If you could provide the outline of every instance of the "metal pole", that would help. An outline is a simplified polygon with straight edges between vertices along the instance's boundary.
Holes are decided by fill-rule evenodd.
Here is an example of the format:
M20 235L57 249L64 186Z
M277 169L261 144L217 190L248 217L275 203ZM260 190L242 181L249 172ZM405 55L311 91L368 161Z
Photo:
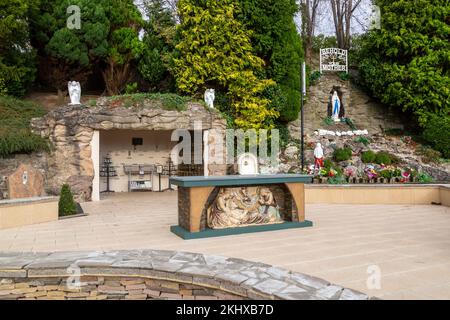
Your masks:
M304 170L304 97L306 93L306 64L304 61L302 64L302 79L301 100L301 167L302 173Z
M304 121L303 98L303 91L301 94L301 167L302 173L304 170Z

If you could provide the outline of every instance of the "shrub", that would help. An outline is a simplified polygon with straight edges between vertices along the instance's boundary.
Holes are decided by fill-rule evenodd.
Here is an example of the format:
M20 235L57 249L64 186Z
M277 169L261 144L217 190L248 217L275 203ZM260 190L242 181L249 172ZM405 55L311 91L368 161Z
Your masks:
M338 75L341 80L346 81L350 79L350 74L345 72L342 72L338 74Z
M373 163L375 160L376 155L373 151L369 150L368 151L362 152L361 157L362 162L365 163Z
M335 124L334 120L330 117L326 117L328 118L325 118L323 122L325 125L330 126Z
M118 101L122 102L123 106L128 108L135 107L145 107L144 102L148 100L150 101L154 101L157 106L162 108L166 110L172 110L183 111L187 110L187 104L194 100L187 96L182 96L172 93L136 93L134 94L129 94L114 96L107 98L111 101Z
M59 216L66 216L73 215L77 213L77 208L69 185L65 184L61 187L61 192L59 201L58 206Z
M423 138L429 143L437 150L442 153L445 158L450 158L450 116L444 116L432 116L427 123L427 124L423 133Z
M331 160L327 159L324 161L324 168L329 170L332 166L333 164Z
M392 159L390 154L386 152L381 151L376 154L374 162L381 165L381 164L388 165L392 164Z
M312 72L309 76L309 84L312 86L316 84L321 77L322 75L320 71L316 71Z
M429 175L425 173L419 173L417 177L418 177L419 184L420 183L429 183L433 182L433 178Z
M347 180L341 175L337 174L336 176L332 177L330 177L327 181L328 184L343 184L347 183Z
M396 173L392 170L388 169L385 169L383 170L378 174L382 177L388 179L394 178L394 173Z
M36 117L40 117L45 114L44 110L38 105L34 103L20 100L10 97L4 96L0 96L0 157L4 157L12 154L21 153L28 153L45 150L45 151L49 150L49 145L47 140L31 132L30 127L30 120Z
M361 136L357 138L354 141L358 143L362 143L364 146L368 146L370 143L370 139L366 137Z
M336 162L346 161L350 159L352 156L352 150L349 148L345 148L341 149L336 149L333 154L333 157Z

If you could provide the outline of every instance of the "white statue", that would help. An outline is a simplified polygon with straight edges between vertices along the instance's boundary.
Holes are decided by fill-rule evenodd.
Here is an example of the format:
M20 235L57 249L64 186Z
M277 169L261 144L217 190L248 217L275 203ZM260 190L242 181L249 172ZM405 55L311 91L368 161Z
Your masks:
M339 116L340 112L340 108L341 104L337 91L335 91L333 92L332 101L332 118L335 122L339 122L340 120Z
M317 169L319 173L321 169L324 165L324 153L321 143L317 143L315 148L314 151L314 160L315 158L314 167L314 173L316 170Z
M80 104L81 94L81 87L79 82L75 81L69 81L68 84L68 90L71 102L70 101L70 105L78 105Z
M258 174L259 170L258 165L258 160L256 156L254 154L250 153L243 153L238 157L237 161L238 167L238 171L240 175L253 175Z
M208 89L205 91L204 98L205 102L208 107L210 108L214 108L215 92L215 90L213 89Z

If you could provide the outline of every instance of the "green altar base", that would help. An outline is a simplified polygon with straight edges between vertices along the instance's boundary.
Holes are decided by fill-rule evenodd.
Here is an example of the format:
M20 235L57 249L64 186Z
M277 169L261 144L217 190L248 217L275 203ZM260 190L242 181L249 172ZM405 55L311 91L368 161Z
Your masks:
M185 240L197 239L215 237L234 235L249 233L263 232L280 230L289 229L311 227L313 226L313 222L308 220L303 221L305 222L286 222L277 224L257 225L243 227L239 227L222 229L206 229L202 231L198 232L190 232L183 228L179 226L175 225L170 227L171 232L175 234Z

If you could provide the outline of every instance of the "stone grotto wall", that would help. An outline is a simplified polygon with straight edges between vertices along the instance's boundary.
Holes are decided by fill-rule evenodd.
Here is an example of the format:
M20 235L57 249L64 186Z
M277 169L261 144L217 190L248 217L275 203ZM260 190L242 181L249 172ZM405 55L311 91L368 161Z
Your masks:
M340 86L343 93L343 100L346 116L354 122L358 129L362 130L367 129L370 134L376 134L382 132L382 130L396 128L403 128L403 126L400 115L373 100L360 89L355 86L349 81L343 81L334 73L324 73L315 85L311 86L308 91L307 100L304 107L305 129L306 134L311 134L316 130L324 127L324 121L327 117L327 107L329 100L330 92L334 86ZM300 119L290 123L289 128L291 136L299 139L300 135Z
M58 194L62 184L67 183L71 186L73 192L79 201L86 201L91 199L92 183L94 176L94 169L91 157L91 148L90 144L95 130L111 130L116 129L139 130L169 130L182 129L193 130L195 122L200 121L205 129L226 130L226 121L214 110L207 110L203 105L196 103L189 103L186 111L179 111L165 110L158 101L151 100L142 102L139 106L127 106L125 102L104 98L98 100L96 106L70 105L62 107L50 112L44 117L32 120L32 127L34 132L50 140L54 148L51 154L41 160L40 167L45 167L46 190L51 194ZM226 168L215 165L210 168L215 174L225 173ZM0 168L7 168L2 164Z
M361 90L349 81L343 81L335 73L324 73L315 85L310 87L304 112L305 122L305 160L307 166L313 163L313 150L316 143L320 142L324 150L325 159L332 159L334 149L347 147L352 149L353 155L349 161L338 163L342 167L351 166L357 168L360 172L364 170L365 165L361 162L361 153L368 150L376 151L386 151L400 159L399 166L410 167L430 175L438 182L450 183L450 163L427 163L420 151L421 146L416 144L408 139L404 140L400 137L388 136L384 134L383 130L403 128L401 115L374 101ZM323 122L327 115L327 106L330 92L333 86L340 86L343 93L343 101L347 117L353 121L357 130L368 130L362 135L370 139L370 144L366 146L355 141L358 136L338 136L334 134L351 131L350 127L344 123L328 125ZM284 173L293 172L300 172L299 147L295 144L291 144L281 153L279 171ZM288 125L291 137L300 141L300 120L296 120ZM321 135L322 130L332 131L334 135L329 134Z
M101 300L110 299L114 300L127 299L135 300L166 299L205 300L254 299L311 300L368 300L367 295L332 284L327 281L260 263L231 258L190 253L166 251L143 250L137 251L87 252L27 253L0 253L0 300ZM81 284L77 287L73 286L77 281Z

